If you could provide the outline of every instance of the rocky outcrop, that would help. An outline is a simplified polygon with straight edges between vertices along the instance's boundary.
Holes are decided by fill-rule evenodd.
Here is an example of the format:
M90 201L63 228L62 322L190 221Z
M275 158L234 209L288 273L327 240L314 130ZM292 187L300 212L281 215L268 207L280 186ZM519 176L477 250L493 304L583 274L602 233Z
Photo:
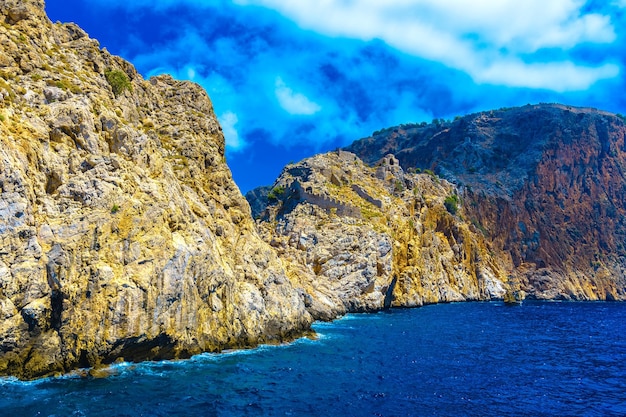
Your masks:
M626 129L623 117L598 110L558 105L542 104L473 114L448 122L438 121L434 124L406 125L384 130L352 144L348 149L370 164L392 151L405 169L432 170L456 185L461 195L466 218L483 231L493 252L509 265L512 277L532 297L541 299L626 300L626 199L626 146L624 140Z
M542 298L626 300L626 151L624 118L600 111L556 105L542 105L473 114L451 122L402 126L379 132L350 146L351 152L333 152L288 165L272 187L248 193L253 213L233 182L224 158L224 139L208 97L199 86L164 76L144 80L129 63L108 53L75 24L52 24L45 15L43 0L0 0L0 359L0 374L31 378L114 362L187 357L196 353L281 341L306 332L314 318L328 320L348 312L466 300L512 299L519 294Z
M0 374L30 378L117 361L174 358L198 353L284 340L307 330L312 320L305 308L304 297L292 285L275 251L258 237L248 205L233 182L224 158L224 140L209 99L200 86L163 76L144 81L130 64L102 49L74 24L52 24L45 15L42 0L0 0L0 318Z
M347 312L374 311L389 307L412 307L430 303L473 300L502 299L508 289L517 289L514 282L509 282L506 265L492 255L492 251L480 230L463 220L464 211L456 206L457 190L452 184L428 174L405 173L393 155L387 155L374 167L367 166L352 153L340 151L316 156L286 167L269 192L268 204L258 223L263 236L278 252L288 267L291 279L306 297L308 309L315 318L329 320ZM253 197L259 193L248 193L251 204L256 205Z

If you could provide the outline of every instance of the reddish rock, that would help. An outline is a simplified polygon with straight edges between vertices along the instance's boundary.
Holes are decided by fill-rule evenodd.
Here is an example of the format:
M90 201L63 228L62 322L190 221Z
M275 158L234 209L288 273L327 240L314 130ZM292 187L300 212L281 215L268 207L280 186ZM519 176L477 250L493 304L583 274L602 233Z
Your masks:
M405 170L413 168L428 169L456 184L463 192L463 204L470 221L486 235L500 256L510 261L512 275L532 297L575 299L626 299L626 176L625 122L621 116L589 108L578 108L555 104L542 104L473 114L442 124L405 125L377 132L373 136L356 142L346 149L372 164L388 153L394 153Z

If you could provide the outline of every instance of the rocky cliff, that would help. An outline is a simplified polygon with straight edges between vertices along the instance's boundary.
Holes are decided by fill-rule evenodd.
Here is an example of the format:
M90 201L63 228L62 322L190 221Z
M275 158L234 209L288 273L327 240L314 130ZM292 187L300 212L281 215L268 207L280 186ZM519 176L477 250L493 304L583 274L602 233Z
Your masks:
M370 311L392 306L409 307L438 302L498 299L518 300L522 298L582 300L626 300L626 163L625 124L622 117L602 111L558 105L531 106L472 114L449 122L441 120L386 129L352 144L347 150L320 155L286 167L273 187L254 190L247 195L265 239L274 246L288 266L293 283L305 294L308 310L318 319L330 319L347 311Z
M464 217L482 231L489 246L496 256L508 265L512 281L517 281L530 296L542 299L613 300L626 300L626 127L623 117L593 109L543 104L473 114L448 122L439 120L431 124L405 125L377 132L371 137L360 140L347 148L370 164L377 161L387 153L394 153L405 169L431 170L455 185L463 203Z
M312 157L286 167L271 189L251 192L246 195L253 207L267 207L255 213L263 236L278 252L287 265L292 280L306 296L308 310L316 319L332 319L347 312L374 311L389 307L414 307L430 303L475 300L502 299L508 291L519 291L518 283L509 281L508 265L495 256L489 242L478 228L464 220L465 212L459 201L458 189L454 185L431 174L406 173L392 155L385 156L372 168L351 153L340 151Z
M312 319L305 309L304 298L292 285L275 251L258 237L248 205L233 182L224 157L224 140L209 99L200 86L163 76L145 80L127 62L106 52L75 24L52 24L45 15L43 0L0 0L0 374L31 378L115 361L171 358L289 338L308 329Z
M224 140L209 99L200 86L163 76L144 80L129 63L109 54L75 24L52 24L45 15L43 0L0 0L0 374L31 378L122 360L164 359L288 339L306 331L313 319L329 320L350 311L371 311L393 306L409 307L438 302L501 299L514 293L542 299L626 300L626 129L623 118L601 111L556 105L541 105L479 113L447 122L402 126L381 131L343 150L313 157L286 167L274 185L249 193L249 206L233 182L224 157Z

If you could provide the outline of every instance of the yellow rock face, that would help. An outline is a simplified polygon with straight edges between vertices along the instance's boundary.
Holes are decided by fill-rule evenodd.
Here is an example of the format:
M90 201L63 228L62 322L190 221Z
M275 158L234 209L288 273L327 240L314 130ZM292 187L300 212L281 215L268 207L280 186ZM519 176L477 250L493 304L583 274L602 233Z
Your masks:
M130 64L105 52L76 25L51 24L44 13L42 2L0 0L0 55L3 61L0 76L0 352L0 374L31 378L120 360L138 360L183 357L203 351L213 351L290 338L308 329L312 319L305 309L303 297L293 288L275 251L258 237L247 205L233 181L225 161L223 136L206 93L197 85L163 76L144 81ZM114 72L126 83L119 85L107 75Z
M490 249L481 231L464 220L462 204L453 185L433 175L403 172L394 156L389 155L371 169L353 154L346 152L332 152L313 157L286 167L271 191L267 209L260 216L259 226L264 237L288 264L294 282L307 297L309 311L318 319L331 319L346 312L373 311L389 307L413 307L431 303L474 300L502 299L510 286L507 271L512 265L498 261Z

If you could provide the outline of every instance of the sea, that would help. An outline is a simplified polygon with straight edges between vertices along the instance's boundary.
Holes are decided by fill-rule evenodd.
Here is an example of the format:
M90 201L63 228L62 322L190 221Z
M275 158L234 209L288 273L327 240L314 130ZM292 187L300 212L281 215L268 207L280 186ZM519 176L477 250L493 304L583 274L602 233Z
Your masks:
M442 304L413 309L400 309L374 314L348 315L331 323L314 323L317 338L304 338L281 346L262 346L257 349L198 355L188 360L113 365L104 379L75 375L24 382L9 378L0 379L0 416L15 417L42 416L428 416L626 416L626 303L552 302L525 302L520 306L509 306L498 302Z

